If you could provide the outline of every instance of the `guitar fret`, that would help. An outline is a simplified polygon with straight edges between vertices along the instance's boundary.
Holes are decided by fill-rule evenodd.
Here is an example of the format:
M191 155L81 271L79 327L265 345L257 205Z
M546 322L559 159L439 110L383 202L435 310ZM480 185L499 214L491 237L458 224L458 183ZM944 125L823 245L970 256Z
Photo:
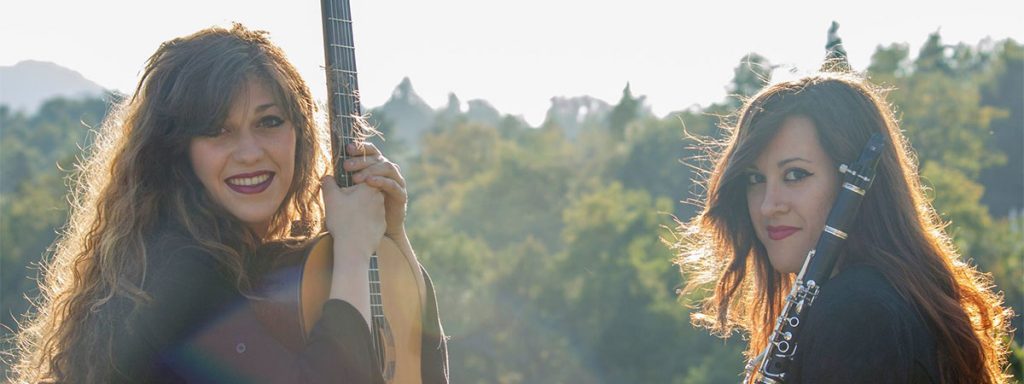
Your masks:
M339 22L352 23L352 21L350 20L338 18L330 17L329 16L328 20Z
M336 69L331 69L331 71L344 73L351 74L353 74L354 75L358 73L355 71L340 69L338 69L334 68Z
M354 51L354 47L353 46L338 44L330 44L331 47L340 48L353 49Z

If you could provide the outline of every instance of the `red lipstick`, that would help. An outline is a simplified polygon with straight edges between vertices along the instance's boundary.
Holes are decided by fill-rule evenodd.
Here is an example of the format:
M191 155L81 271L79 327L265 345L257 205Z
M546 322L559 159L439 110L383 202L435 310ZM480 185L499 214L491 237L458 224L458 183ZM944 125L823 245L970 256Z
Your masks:
M775 240L781 240L787 237L800 230L800 228L787 226L768 226L767 228L768 234L770 239Z

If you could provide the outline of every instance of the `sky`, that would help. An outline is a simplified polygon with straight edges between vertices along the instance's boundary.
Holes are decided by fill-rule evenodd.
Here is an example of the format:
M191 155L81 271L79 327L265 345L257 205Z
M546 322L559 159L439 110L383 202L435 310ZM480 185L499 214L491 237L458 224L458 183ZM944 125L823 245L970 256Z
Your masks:
M840 22L840 33L854 69L864 70L877 46L905 42L914 56L930 32L940 31L944 42L976 44L984 38L1024 40L1024 2L985 0L965 2L931 1L918 4L888 0L841 2L802 1L656 0L607 1L601 0L351 0L360 90L366 107L383 105L404 76L410 78L417 93L434 109L444 105L450 92L462 100L485 99L502 112L522 116L532 125L540 125L552 97L592 96L615 104L628 81L634 94L646 96L647 105L658 115L724 100L735 67L746 53L756 52L787 69L800 73L815 70L823 57L827 30L832 20ZM72 69L103 86L125 92L133 90L146 59L164 41L215 25L226 26L235 21L270 32L271 39L282 47L320 100L325 93L319 1L215 0L182 0L158 2L139 0L43 1L7 0L0 5L0 66L8 66L27 59L49 61Z

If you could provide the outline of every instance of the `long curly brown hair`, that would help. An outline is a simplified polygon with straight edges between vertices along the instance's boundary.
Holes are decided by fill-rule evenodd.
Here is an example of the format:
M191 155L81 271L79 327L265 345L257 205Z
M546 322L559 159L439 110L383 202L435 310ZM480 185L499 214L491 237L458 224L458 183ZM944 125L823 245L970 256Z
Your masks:
M101 383L110 381L114 372L110 340L132 311L149 299L141 288L146 277L147 241L156 229L168 224L183 228L232 275L241 293L252 288L246 259L264 240L284 238L306 238L320 232L323 214L317 183L326 170L327 160L315 116L316 107L308 87L282 51L270 41L267 33L235 24L230 28L214 27L163 43L148 61L136 91L117 106L104 123L86 158L78 164L72 180L72 214L45 267L35 314L29 316L18 336L13 378L18 382L68 382ZM188 153L189 140L219 127L226 117L235 94L249 80L261 81L270 88L296 130L295 176L265 238L261 238L209 198L191 168Z
M853 162L872 133L881 132L889 142L880 159L875 180L851 229L844 253L837 266L860 264L875 266L905 299L916 307L934 330L943 383L1004 383L1007 379L1003 371L1011 310L1003 307L1001 297L992 291L991 278L965 263L943 229L944 225L924 195L917 173L915 154L898 127L892 108L884 100L884 91L851 74L823 73L769 86L750 99L738 113L738 120L725 141L708 143L714 165L706 180L706 199L700 215L679 226L676 261L688 283L684 291L687 295L713 285L713 292L703 300L701 309L692 316L694 323L726 337L738 329L747 332L750 340L746 354L751 358L764 349L794 276L776 272L770 264L765 248L757 238L747 209L745 171L789 116L809 117L817 128L820 143L836 164Z

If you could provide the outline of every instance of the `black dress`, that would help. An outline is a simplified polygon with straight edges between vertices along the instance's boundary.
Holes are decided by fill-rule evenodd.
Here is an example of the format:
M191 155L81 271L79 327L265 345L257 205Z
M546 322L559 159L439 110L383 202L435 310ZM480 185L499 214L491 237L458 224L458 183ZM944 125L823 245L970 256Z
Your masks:
M852 266L843 270L824 285L805 321L805 329L801 331L798 348L788 383L939 383L938 363L933 333L914 306L904 300L878 270L864 266Z
M370 333L363 316L349 302L333 299L325 303L321 319L314 327L309 342L300 353L293 352L271 336L257 318L248 300L239 293L234 283L209 255L185 236L171 230L158 236L148 249L147 275L143 288L153 299L151 303L143 306L126 322L123 330L114 336L113 347L117 383L381 383L383 379L373 358ZM428 300L424 312L422 375L424 383L447 383L447 352L438 317L434 291L425 272Z

